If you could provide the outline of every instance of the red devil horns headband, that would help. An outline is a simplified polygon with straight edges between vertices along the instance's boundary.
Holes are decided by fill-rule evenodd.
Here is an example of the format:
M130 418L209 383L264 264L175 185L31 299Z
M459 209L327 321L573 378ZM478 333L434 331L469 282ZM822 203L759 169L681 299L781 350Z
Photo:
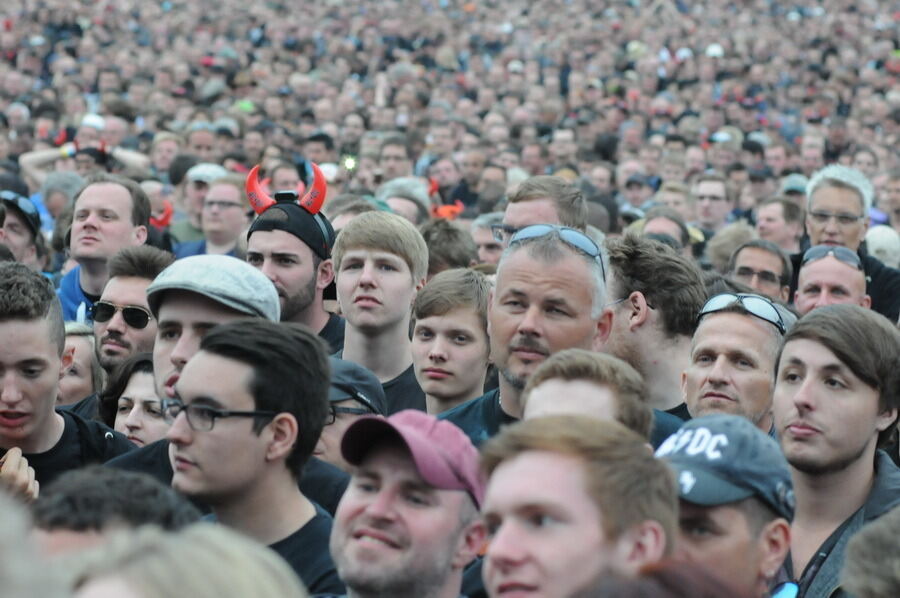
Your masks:
M327 188L325 177L319 168L315 163L310 162L313 173L313 181L303 196L298 200L298 204L311 214L315 215L319 212L326 198ZM245 189L251 205L256 214L260 214L277 202L261 188L258 177L259 166L255 165L250 171L245 182Z

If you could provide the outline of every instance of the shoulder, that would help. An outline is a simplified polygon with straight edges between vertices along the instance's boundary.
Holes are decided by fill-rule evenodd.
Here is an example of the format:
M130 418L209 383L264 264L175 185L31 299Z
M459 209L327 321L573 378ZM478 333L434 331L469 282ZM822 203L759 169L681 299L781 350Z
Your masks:
M110 459L135 450L135 446L123 435L115 431L104 424L93 420L84 419L75 413L61 410L57 412L62 414L67 426L74 426L78 431L83 451L87 453L83 455L86 462L104 462Z

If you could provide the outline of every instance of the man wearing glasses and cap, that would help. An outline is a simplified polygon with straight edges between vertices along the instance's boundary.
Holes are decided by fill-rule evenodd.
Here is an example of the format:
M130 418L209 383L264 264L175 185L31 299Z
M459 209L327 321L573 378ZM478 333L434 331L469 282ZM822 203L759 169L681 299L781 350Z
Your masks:
M174 489L209 506L218 521L272 548L290 564L311 593L339 592L343 589L327 549L332 520L326 511L303 494L297 484L305 463L310 459L328 413L328 346L305 326L258 320L243 320L220 325L201 338L199 350L185 365L170 397L162 401L163 415L172 423L167 435Z
M492 360L500 372L499 388L441 414L441 419L446 419L463 429L477 446L497 433L501 425L513 422L522 417L521 395L530 375L551 354L570 347L599 351L605 343L611 328L611 313L604 310L606 303L605 272L600 249L589 237L572 228L543 224L524 227L513 235L499 263L496 285L490 297L488 314Z
M728 294L711 297L699 312L698 325L692 340L689 364L681 379L682 394L690 415L694 417L718 413L726 413L745 417L764 432L770 432L772 425L771 405L774 380L775 358L783 336L795 320L788 310L778 307L765 297L752 294Z
M743 595L760 598L781 595L774 591L780 569L790 547L790 525L794 511L794 498L789 467L777 443L743 417L722 414L701 417L688 422L660 446L655 455L667 461L674 471L679 491L679 534L675 557L704 566Z
M828 245L818 245L807 250L804 254L798 281L798 286L794 299L794 305L800 314L804 315L816 308L834 304L856 304L867 309L871 307L872 299L866 292L866 281L863 265L858 254L845 247Z
M855 169L839 165L830 165L816 172L811 178L807 187L807 206L806 227L811 246L824 245L844 247L858 255L866 283L866 292L871 298L871 309L896 322L900 313L900 271L887 266L864 250L863 243L868 226L870 210L874 194L873 186L863 173ZM792 293L798 289L798 280L802 264L806 261L803 253L793 254L794 276L791 289Z

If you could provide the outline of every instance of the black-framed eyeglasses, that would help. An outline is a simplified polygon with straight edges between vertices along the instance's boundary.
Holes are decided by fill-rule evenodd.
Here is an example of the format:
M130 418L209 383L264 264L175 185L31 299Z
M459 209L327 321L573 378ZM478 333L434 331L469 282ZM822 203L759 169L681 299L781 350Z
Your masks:
M206 209L210 209L217 208L224 211L230 208L239 208L244 205L240 203L221 200L213 200L207 199L202 206Z
M509 244L510 245L556 233L563 242L599 262L604 281L606 280L605 273L605 267L603 263L601 249L592 239L579 230L564 226L545 224L528 225L517 231L511 238Z
M783 336L786 332L787 327L781 314L773 303L768 299L760 295L743 293L723 293L710 298L701 309L697 319L698 323L704 316L724 310L736 303L740 304L750 314L775 326Z
M809 214L813 221L819 224L826 224L833 217L840 225L847 226L854 224L863 218L863 216L844 212L840 213L836 213L818 210L816 211L810 211Z
M121 310L124 321L129 326L136 329L145 329L153 317L150 311L140 306L130 305L120 305L110 302L101 300L94 303L93 307L91 308L92 320L98 323L104 323L110 321L114 316L116 312Z
M864 270L858 254L848 248L842 246L824 245L818 245L809 249L804 253L801 266L814 261L830 256L859 270Z
M216 420L221 418L240 417L265 418L270 419L278 414L273 411L251 411L218 409L207 405L193 403L186 405L179 399L164 399L161 403L162 410L164 418L170 423L174 422L178 415L184 412L189 426L192 430L202 432L211 431L214 427Z
M363 408L345 407L340 407L333 405L329 405L329 410L326 418L325 425L331 425L335 423L338 414L343 414L361 416L374 414L371 410Z

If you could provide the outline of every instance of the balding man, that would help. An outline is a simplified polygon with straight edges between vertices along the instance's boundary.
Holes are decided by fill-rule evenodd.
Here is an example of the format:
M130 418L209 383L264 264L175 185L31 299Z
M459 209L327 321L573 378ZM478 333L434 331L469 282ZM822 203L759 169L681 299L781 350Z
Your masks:
M861 261L858 255L845 247L825 245L819 245L806 251L800 271L798 285L794 300L795 307L801 314L805 314L817 308L833 304L855 304L867 308L871 307L872 299L866 292L866 279Z

